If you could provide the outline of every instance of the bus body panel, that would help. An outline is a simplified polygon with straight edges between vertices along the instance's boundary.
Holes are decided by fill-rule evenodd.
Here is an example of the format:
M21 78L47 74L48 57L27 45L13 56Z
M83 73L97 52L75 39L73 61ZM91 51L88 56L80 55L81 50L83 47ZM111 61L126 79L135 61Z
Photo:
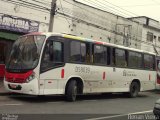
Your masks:
M4 86L6 90L11 92L20 93L32 95L39 95L39 94L38 79L36 78L34 79L28 83L14 83L6 82L8 81L4 80ZM21 89L15 90L18 85L20 88Z
M97 66L93 66L80 64L76 64L66 63L66 65L65 66L60 68L56 68L40 75L40 79L45 81L44 82L44 94L65 94L65 88L68 81L69 80L76 77L80 76L84 84L84 93L93 93L112 92L128 92L131 82L136 79L140 81L141 87L141 91L149 90L155 88L155 84L156 76L155 78L156 72L154 71L149 71L139 70L120 68L109 67ZM61 72L63 68L65 72L64 74L64 78L61 78ZM106 75L105 79L103 79L103 74L105 71Z
M114 67L114 65L109 66L105 65L94 65L90 64L72 63L65 62L65 66L56 67L50 70L40 73L41 60L43 55L43 52L45 47L46 41L45 41L43 45L42 50L40 56L38 65L35 70L34 70L36 74L36 78L31 81L28 83L11 83L4 81L5 88L10 91L15 92L28 94L39 95L63 94L65 94L65 91L66 85L70 79L74 78L78 78L77 77L81 79L84 86L83 91L83 93L94 93L113 92L129 92L131 83L135 80L139 80L140 81L141 91L155 89L156 71L152 70L136 69L122 68ZM20 90L14 90L9 88L8 85L10 84L13 86L15 86L19 85L23 88ZM125 47L121 47L119 48L123 48L127 49ZM48 37L50 36L52 35L48 35ZM113 46L116 47L116 45Z
M157 56L156 59L156 64L157 78L155 84L155 88L158 90L160 90L160 56Z

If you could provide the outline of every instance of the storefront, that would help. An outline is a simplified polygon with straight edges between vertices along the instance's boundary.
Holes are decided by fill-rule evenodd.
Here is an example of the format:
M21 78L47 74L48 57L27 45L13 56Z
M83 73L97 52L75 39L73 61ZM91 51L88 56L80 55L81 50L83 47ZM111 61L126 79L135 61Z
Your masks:
M8 57L12 46L15 40L21 35L23 35L32 32L38 32L39 28L39 22L30 20L29 19L21 18L9 15L4 14L0 14L0 79L4 79L3 78L5 71L5 63L7 63Z

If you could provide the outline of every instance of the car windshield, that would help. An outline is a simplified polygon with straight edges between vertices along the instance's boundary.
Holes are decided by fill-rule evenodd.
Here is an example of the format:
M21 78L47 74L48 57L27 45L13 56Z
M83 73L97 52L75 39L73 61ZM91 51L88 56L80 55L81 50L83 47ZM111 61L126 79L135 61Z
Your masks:
M45 37L44 35L25 35L27 36L23 36L18 39L14 44L12 48L8 62L6 67L8 71L9 70L12 70L16 72L16 70L27 70L34 69L38 64L39 58L43 43L44 43Z

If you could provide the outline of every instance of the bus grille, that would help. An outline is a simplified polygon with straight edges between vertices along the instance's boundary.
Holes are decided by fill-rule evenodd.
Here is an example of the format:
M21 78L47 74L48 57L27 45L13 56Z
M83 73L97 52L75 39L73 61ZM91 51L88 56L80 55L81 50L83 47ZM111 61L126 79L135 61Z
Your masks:
M6 81L13 83L25 83L25 79L21 78L6 78Z

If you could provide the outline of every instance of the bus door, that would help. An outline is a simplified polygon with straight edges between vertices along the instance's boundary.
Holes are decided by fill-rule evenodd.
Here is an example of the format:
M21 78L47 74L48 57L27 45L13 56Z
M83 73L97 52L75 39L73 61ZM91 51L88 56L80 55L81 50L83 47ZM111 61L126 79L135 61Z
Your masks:
M46 44L43 52L41 64L41 68L40 73L41 71L40 78L40 84L43 84L43 86L41 86L40 91L41 95L42 93L47 94L53 94L58 92L59 81L61 81L61 73L64 65L63 58L63 42L57 39L54 39L57 37L53 37L49 38Z

